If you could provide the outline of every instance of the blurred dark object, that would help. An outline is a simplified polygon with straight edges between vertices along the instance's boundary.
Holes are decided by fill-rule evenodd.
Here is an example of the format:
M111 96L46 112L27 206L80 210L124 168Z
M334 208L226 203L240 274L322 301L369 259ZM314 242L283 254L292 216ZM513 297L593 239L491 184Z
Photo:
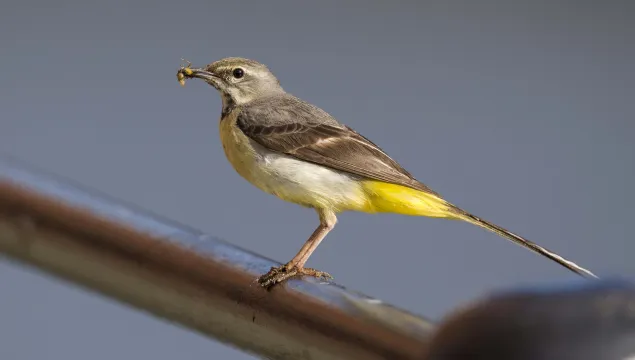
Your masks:
M584 360L596 359L609 360L624 360L635 359L635 287L630 283L619 281L596 281L564 288L534 289L503 293L495 295L452 314L441 325L431 341L428 356L424 359L433 360L480 359L539 360L563 360L567 359Z

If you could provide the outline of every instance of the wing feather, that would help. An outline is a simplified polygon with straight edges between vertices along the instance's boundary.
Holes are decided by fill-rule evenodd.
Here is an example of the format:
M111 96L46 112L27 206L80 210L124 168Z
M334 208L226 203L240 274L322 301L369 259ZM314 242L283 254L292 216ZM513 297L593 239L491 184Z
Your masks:
M418 181L409 173L375 144L349 127L340 124L332 117L320 109L294 97L285 96L251 104L240 111L236 123L246 136L268 149L340 171L351 173L366 178L398 184L436 195L434 191Z

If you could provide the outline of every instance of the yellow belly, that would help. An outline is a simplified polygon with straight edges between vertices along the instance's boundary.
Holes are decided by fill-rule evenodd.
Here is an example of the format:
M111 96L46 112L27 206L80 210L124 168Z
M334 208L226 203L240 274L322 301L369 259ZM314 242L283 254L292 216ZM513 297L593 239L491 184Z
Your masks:
M439 197L403 186L372 180L341 172L269 150L249 139L236 125L236 112L221 121L219 126L221 142L226 156L233 167L242 177L263 191L275 195L283 200L310 207L330 210L335 212L348 211L358 211L370 213L385 212L411 215L437 217L452 217L449 204Z
M220 137L226 157L238 174L263 191L275 195L283 200L310 207L331 210L335 212L350 210L361 210L368 207L366 193L356 177L321 166L300 160L290 156L269 150L248 138L236 125L236 114L232 114L220 122Z
M219 132L222 146L227 159L236 171L244 178L250 181L254 180L255 174L253 174L253 170L261 158L249 140L236 126L236 117L230 114L226 119L220 121L219 126Z
M365 180L362 182L367 198L367 207L360 211L369 212L376 212L393 213L406 215L436 217L437 218L455 218L451 209L451 205L441 198L437 196L407 187L395 184L372 180Z

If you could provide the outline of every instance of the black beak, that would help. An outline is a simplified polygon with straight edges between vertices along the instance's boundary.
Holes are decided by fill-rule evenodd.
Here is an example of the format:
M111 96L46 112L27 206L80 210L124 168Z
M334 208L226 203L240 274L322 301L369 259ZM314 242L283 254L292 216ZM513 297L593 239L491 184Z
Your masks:
M199 68L181 67L177 73L177 78L180 83L183 87L185 83L185 79L197 78L202 79L208 83L212 83L216 80L218 80L218 78L215 74L204 69Z

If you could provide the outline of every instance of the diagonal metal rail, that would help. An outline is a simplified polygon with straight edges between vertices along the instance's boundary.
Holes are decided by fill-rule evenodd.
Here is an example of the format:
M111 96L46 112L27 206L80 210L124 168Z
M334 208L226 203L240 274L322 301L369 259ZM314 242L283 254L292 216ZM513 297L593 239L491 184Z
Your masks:
M314 279L293 279L269 292L262 289L254 283L255 278L277 263L197 231L41 171L32 169L16 161L0 160L0 253L72 282L259 356L274 359L421 359L426 349L427 340L434 327L431 322L377 300L334 284L321 283Z

